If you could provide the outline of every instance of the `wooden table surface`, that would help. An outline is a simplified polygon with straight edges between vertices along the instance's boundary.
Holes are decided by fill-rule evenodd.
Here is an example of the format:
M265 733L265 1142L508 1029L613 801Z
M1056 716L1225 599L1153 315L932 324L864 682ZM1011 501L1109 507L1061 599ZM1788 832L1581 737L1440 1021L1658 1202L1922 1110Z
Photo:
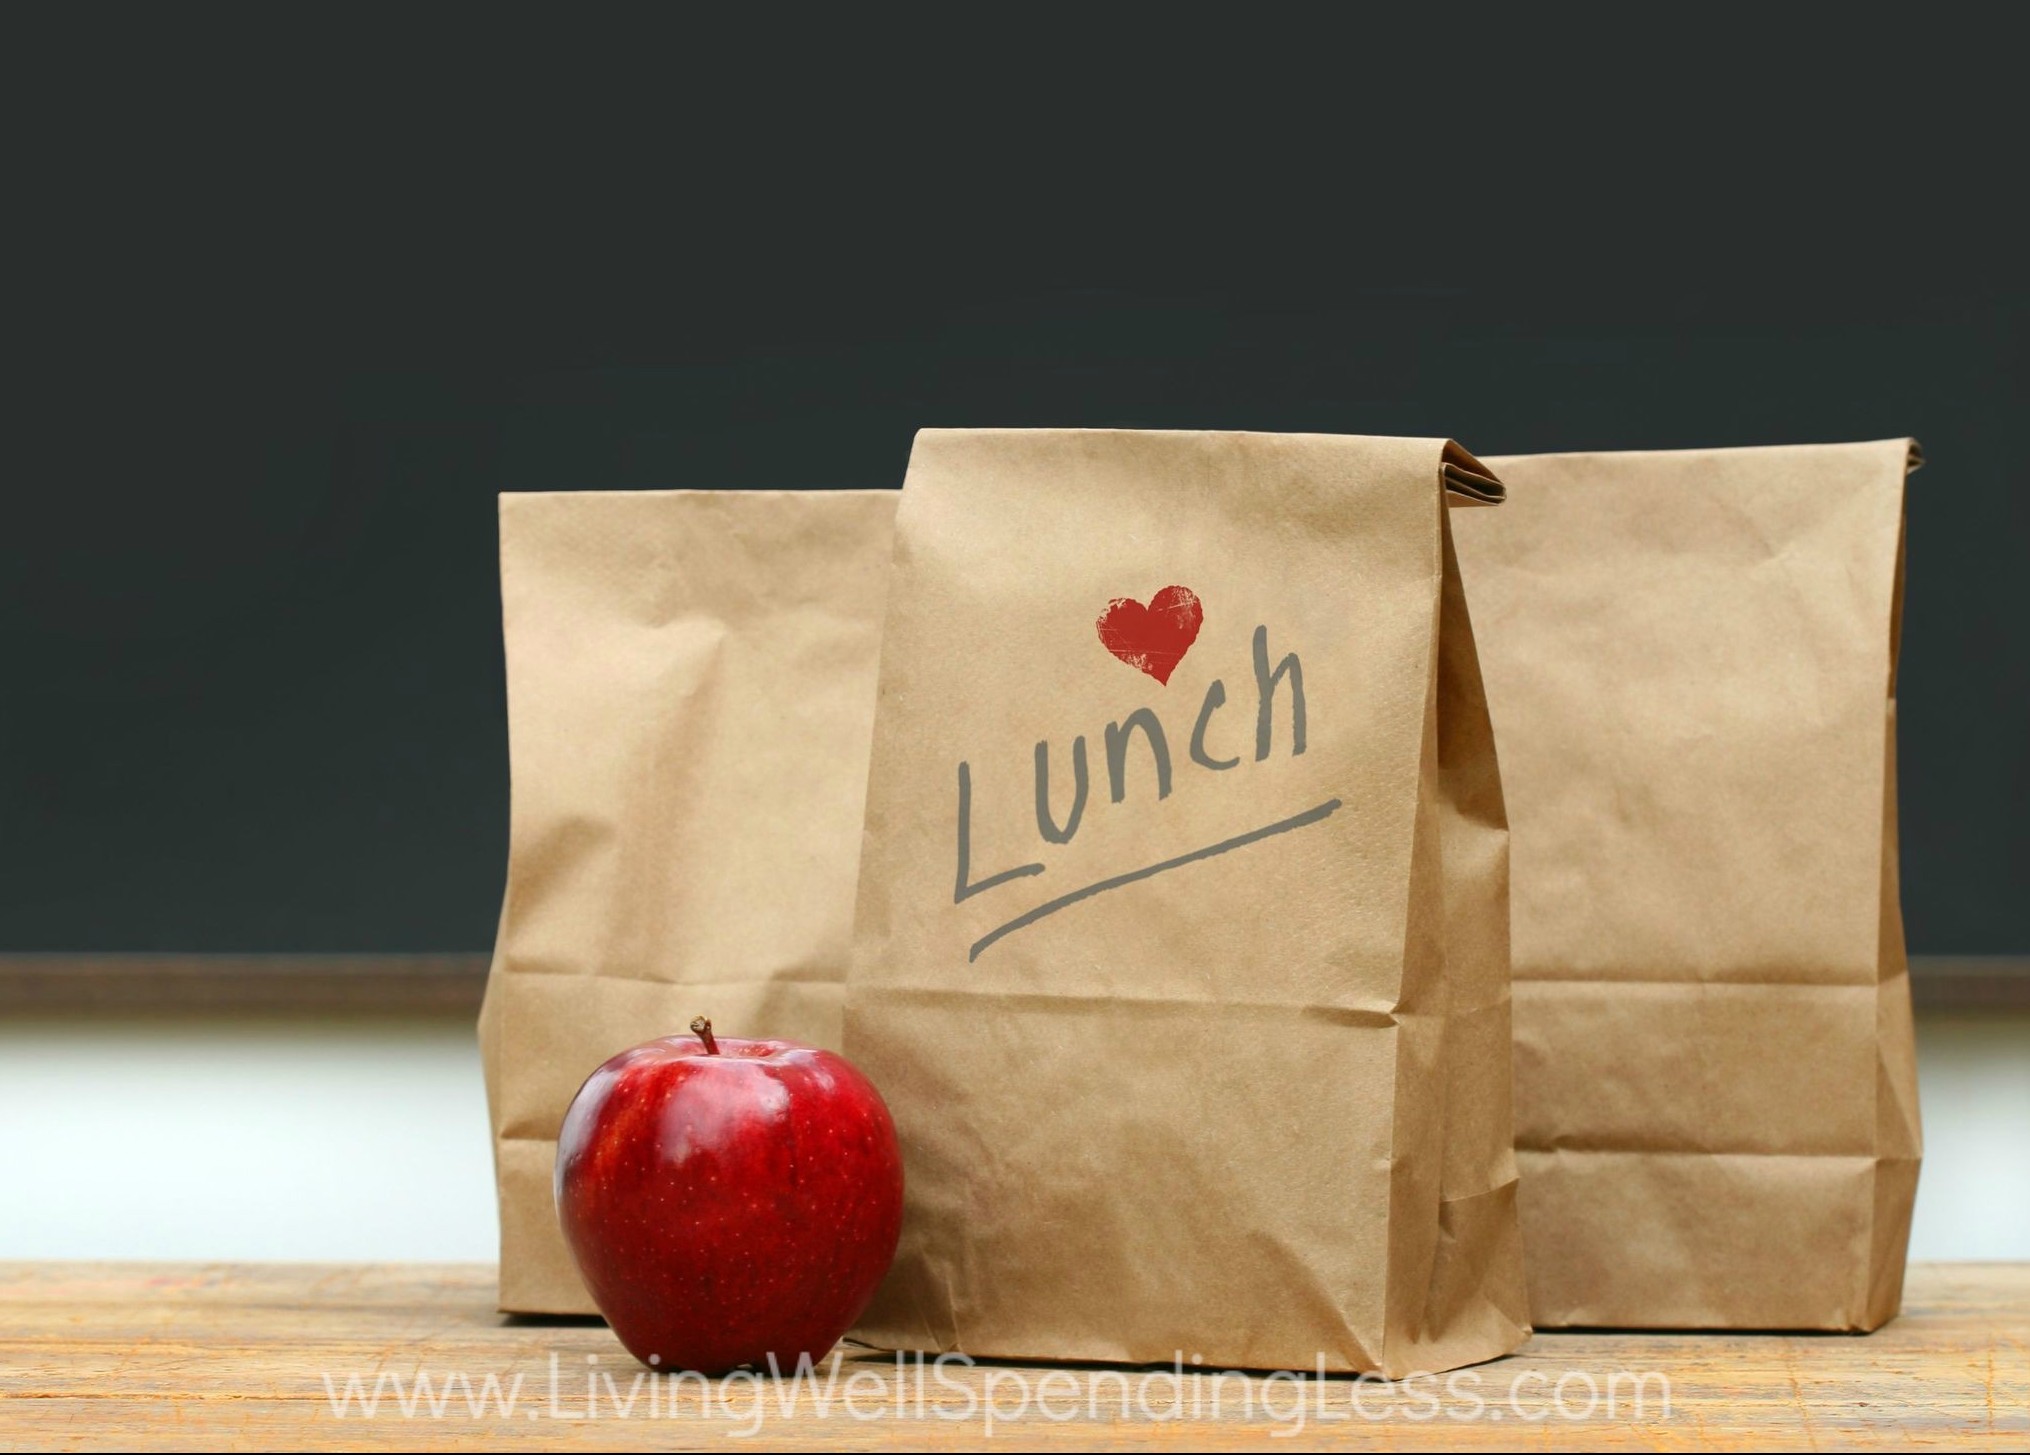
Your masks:
M1597 1333L1539 1335L1518 1355L1409 1388L1376 1382L1175 1376L1094 1367L999 1364L923 1371L862 1350L820 1367L818 1384L649 1380L596 1320L509 1320L493 1312L489 1266L144 1265L0 1263L0 1444L10 1449L401 1448L846 1448L948 1449L978 1446L1139 1448L1724 1449L2023 1448L2030 1443L2030 1265L1935 1264L1911 1269L1903 1317L1870 1337Z

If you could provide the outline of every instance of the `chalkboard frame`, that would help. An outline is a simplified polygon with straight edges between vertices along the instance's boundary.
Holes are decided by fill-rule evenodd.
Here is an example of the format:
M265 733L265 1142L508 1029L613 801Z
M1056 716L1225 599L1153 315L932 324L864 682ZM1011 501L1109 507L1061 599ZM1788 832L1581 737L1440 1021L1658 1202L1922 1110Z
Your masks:
M404 954L0 954L0 1013L111 1016L226 1013L329 1014L376 1016L477 1016L490 955L474 953ZM1912 996L1919 1014L2030 1014L2030 956L1912 956Z

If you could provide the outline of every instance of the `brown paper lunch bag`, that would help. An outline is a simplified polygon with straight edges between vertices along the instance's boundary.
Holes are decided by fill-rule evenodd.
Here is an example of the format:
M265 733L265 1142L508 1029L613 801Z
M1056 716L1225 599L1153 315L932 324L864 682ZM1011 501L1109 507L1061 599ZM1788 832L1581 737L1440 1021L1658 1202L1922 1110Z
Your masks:
M1919 457L1908 439L1869 444L1501 458L1492 462L1514 494L1503 510L1458 523L1458 548L1487 682L1514 836L1513 910L1518 1154L1531 1313L1536 1324L1865 1330L1896 1314L1921 1152L1913 1035L1898 893L1894 747L1905 475Z
M508 493L500 498L501 560L512 788L508 884L479 1028L495 1146L501 1237L499 1306L508 1312L593 1312L559 1233L551 1186L555 1139L566 1106L586 1075L611 1054L709 1015L727 1035L782 1035L836 1049L851 927L880 628L896 498L894 491Z
M1001 1356L1340 1370L1435 1371L1503 1354L1526 1338L1511 1138L1505 814L1469 625L1450 551L1447 501L1498 502L1501 484L1446 440L1187 432L929 430L917 435L899 509L869 785L845 1050L884 1091L904 1145L907 1209L898 1260L857 1334L880 1347Z

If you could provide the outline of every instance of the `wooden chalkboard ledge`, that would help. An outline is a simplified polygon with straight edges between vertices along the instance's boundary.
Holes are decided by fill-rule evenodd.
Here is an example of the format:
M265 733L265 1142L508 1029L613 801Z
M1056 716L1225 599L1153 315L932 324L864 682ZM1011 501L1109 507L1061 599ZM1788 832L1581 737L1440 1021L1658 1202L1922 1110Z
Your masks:
M477 1014L489 958L485 952L410 954L0 954L0 1012L79 1012L158 1013L234 1011L312 1013ZM2030 957L1912 957L1913 992L1919 1012L2030 1012Z
M328 955L309 954L0 954L0 1012L89 1012L140 1013L250 1012L476 1015L490 958L483 953Z

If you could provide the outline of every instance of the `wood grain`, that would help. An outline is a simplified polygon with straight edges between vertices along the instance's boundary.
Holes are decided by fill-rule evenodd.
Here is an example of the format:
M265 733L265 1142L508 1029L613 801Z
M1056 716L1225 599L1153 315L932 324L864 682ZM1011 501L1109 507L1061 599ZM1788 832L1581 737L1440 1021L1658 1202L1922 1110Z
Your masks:
M1168 1380L1132 1392L1123 1418L1118 1372L1075 1366L997 1364L946 1370L947 1388L926 1371L920 1403L915 1368L864 1350L840 1358L838 1391L854 1377L859 1420L815 1390L764 1382L759 1428L748 1381L710 1389L645 1376L596 1320L509 1320L492 1311L493 1271L485 1266L0 1264L0 1443L11 1449L394 1448L972 1448L989 1436L978 1402L991 1386L1002 1410L991 1437L1014 1448L1818 1449L2021 1448L2030 1442L2030 1265L1935 1264L1911 1269L1904 1316L1873 1336L1568 1333L1539 1335L1518 1355L1477 1368L1449 1395L1442 1380L1406 1388L1334 1378L1297 1384L1254 1377L1219 1381L1220 1413L1212 1413L1212 1379L1185 1379L1177 1418L1147 1419L1134 1405L1140 1392L1160 1417L1173 1414ZM473 1412L458 1375L483 1392L486 1375L517 1391L514 1409ZM419 1370L450 1394L440 1416L420 1402L403 1414L392 1381L411 1393ZM332 1408L352 1377L383 1391L374 1415ZM1047 1395L1062 1421L1015 1413L1019 1380ZM1648 1383L1638 1410L1631 1375L1654 1371L1670 1383ZM587 1374L602 1381L595 1418L588 1418ZM1569 1418L1585 1411L1589 1386L1600 1393L1592 1418ZM1356 1417L1350 1398L1357 1389L1372 1420ZM634 1388L634 1408L615 1413Z

